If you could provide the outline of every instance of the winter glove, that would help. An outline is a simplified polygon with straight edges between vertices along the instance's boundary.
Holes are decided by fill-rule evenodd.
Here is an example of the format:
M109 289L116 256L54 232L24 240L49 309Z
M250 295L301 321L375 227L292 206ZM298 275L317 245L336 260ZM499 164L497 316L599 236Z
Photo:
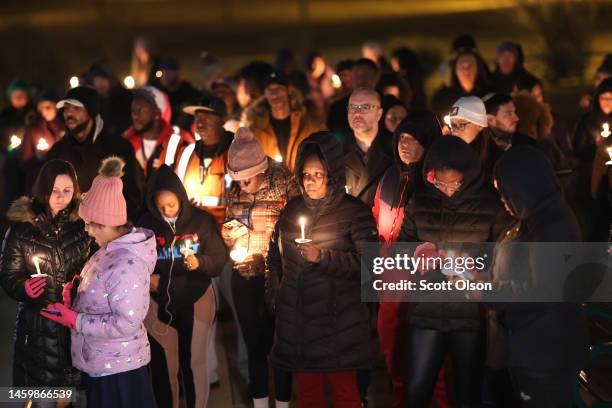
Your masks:
M44 291L47 282L45 277L38 277L36 278L31 278L26 280L24 284L26 294L29 298L34 299L38 298Z
M73 279L69 282L65 283L62 292L62 297L64 306L70 308L72 299L71 298L71 292L75 282L81 279L80 275L76 274L78 275L74 275Z
M47 318L65 326L71 329L75 329L76 327L77 312L74 311L69 308L58 302L47 306L47 309L51 310L55 310L59 312L57 315L41 309L40 313L43 317Z

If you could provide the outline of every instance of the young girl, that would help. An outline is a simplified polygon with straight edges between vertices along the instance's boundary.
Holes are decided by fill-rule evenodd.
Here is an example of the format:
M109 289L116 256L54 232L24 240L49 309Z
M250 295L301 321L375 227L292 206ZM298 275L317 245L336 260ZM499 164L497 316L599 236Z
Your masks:
M76 298L71 306L69 292L65 291L64 303L56 303L48 306L49 311L40 311L41 315L70 328L72 337L72 357L74 366L88 374L87 387L87 404L88 408L105 407L155 407L147 366L150 360L150 350L143 322L149 306L149 291L150 277L156 262L156 244L153 232L146 229L135 229L128 224L126 202L123 196L121 179L124 162L116 157L110 157L102 162L99 172L79 209L79 215L85 222L87 232L93 237L100 248L84 266Z

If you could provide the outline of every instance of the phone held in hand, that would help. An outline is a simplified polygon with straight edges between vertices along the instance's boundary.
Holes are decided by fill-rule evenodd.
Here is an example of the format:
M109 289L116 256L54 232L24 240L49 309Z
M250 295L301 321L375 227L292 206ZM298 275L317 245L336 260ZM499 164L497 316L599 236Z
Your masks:
M230 219L222 225L228 232L230 238L234 240L239 238L249 233L249 228L245 224L240 221L236 219Z

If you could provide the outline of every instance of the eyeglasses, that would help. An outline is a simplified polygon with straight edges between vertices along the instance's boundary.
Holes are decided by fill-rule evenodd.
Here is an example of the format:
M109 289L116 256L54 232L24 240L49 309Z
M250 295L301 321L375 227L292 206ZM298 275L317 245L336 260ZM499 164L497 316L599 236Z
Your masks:
M435 178L434 178L432 182L433 185L440 190L446 190L454 192L456 192L461 188L462 184L462 182L454 182L448 183L440 181Z
M461 122L451 122L450 127L452 130L463 131L467 126L471 124L472 123L467 121L463 121Z
M364 104L359 105L353 104L349 104L349 109L350 113L368 113L373 110L380 108L380 106L378 105Z

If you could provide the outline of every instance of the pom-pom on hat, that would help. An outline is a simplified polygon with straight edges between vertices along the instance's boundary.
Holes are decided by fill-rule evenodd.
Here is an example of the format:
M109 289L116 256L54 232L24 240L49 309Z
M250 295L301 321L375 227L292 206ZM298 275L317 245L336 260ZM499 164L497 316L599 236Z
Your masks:
M232 144L229 149L228 156L227 171L231 178L236 181L248 179L260 173L265 172L268 168L268 160L259 143L254 137L253 133L247 127L240 127L236 133Z
M102 161L98 174L94 180L91 187L81 202L79 209L79 216L87 223L93 222L101 225L115 227L121 226L127 224L127 208L126 201L123 195L123 184L121 179L125 162L119 157L111 156Z

